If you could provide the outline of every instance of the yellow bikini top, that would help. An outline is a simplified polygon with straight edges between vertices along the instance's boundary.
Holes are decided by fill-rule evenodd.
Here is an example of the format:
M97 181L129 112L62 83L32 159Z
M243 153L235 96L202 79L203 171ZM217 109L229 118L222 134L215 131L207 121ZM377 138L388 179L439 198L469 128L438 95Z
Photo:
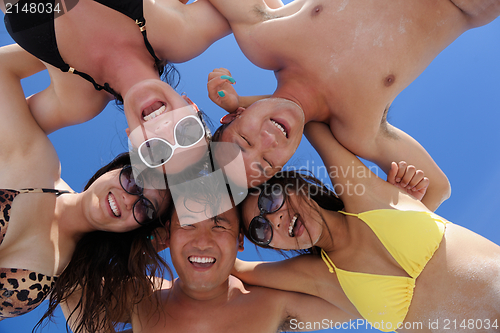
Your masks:
M441 243L447 221L435 214L429 212L409 211L401 211L393 209L381 209L355 214L339 211L343 214L357 217L368 225L392 256L410 277L380 275L347 271L337 268L323 249L321 251L322 258L332 274L336 271L337 277L344 292L363 318L375 328L385 332L395 331L405 319L413 294L416 279Z

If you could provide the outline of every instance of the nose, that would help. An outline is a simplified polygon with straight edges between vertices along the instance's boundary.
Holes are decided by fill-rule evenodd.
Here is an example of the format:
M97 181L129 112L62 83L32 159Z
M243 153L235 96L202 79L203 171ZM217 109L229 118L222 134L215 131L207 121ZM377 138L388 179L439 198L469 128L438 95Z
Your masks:
M278 146L278 143L274 134L270 133L266 130L262 130L260 133L260 141L262 149L266 149L275 148Z
M137 201L138 197L137 195L133 195L123 191L122 198L124 204L127 211L131 211L134 204Z
M280 230L284 220L283 219L284 214L278 211L278 212L273 213L269 214L266 215L266 218L271 222L273 226L276 230Z
M194 247L202 251L205 250L209 249L213 247L214 241L212 235L210 231L204 228L199 228L197 229L198 231L196 236L193 240L192 243L193 247Z
M173 145L175 144L174 131L174 122L172 119L168 119L157 124L154 129L154 132L156 136L164 139Z

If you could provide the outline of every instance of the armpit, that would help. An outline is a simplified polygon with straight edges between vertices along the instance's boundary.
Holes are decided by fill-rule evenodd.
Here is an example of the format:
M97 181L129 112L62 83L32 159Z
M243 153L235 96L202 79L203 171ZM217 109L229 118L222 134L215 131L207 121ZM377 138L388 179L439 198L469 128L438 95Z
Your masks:
M468 17L471 23L475 26L481 26L486 24L490 22L500 15L500 1L496 0L450 0L450 2L456 6L462 13Z
M277 15L269 13L263 6L259 5L258 5L254 7L253 12L257 14L259 18L263 21L265 21L269 20L284 17L281 15Z
M380 126L380 130L382 134L389 138L397 140L399 137L395 131L393 130L391 125L387 122L387 118L390 107L390 105L387 105L386 109L384 111L381 121Z
M292 325L291 325L293 317L289 315L290 316L286 317L282 324L278 327L277 332L284 332L291 331L295 328L292 328Z

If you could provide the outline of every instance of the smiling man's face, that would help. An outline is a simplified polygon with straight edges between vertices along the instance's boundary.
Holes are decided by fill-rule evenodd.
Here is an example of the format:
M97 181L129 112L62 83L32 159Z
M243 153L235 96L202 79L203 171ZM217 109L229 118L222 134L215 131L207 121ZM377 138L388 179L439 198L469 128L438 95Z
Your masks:
M181 287L186 292L201 298L206 298L215 293L222 292L227 288L226 282L234 265L236 257L238 251L243 249L243 236L240 232L239 220L235 208L228 209L222 205L218 208L222 213L213 218L202 220L199 215L205 213L206 205L187 200L184 205L176 205L176 211L172 218L170 229L170 251L173 264L178 275ZM190 219L193 223L189 224Z
M295 152L301 140L304 127L304 115L302 109L296 104L288 100L280 98L267 98L254 103L240 114L225 130L221 137L221 141L234 143L239 146L242 152L247 178L248 187L253 187L261 184L271 177L285 165Z

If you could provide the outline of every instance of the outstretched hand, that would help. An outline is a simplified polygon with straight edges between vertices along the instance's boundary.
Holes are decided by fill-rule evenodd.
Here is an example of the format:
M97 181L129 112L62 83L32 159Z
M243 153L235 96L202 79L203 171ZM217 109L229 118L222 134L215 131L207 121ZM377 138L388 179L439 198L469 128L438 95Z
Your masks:
M214 70L209 74L208 79L207 88L209 97L213 102L230 113L234 112L238 109L239 105L239 97L235 90L233 86L235 82L231 75L230 71L224 68L219 68Z
M428 178L424 176L424 172L422 170L418 170L412 165L407 165L406 161L402 161L398 163L392 162L390 171L387 176L387 182L395 186L411 195L417 199L421 201L426 192L430 182Z

